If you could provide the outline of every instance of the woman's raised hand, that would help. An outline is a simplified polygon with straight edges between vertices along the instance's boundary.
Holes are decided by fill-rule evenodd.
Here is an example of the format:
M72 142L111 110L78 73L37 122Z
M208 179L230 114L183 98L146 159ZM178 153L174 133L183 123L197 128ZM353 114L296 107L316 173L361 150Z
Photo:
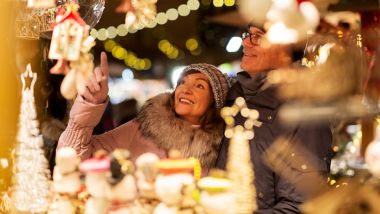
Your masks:
M86 84L86 88L84 92L78 95L82 96L82 98L88 102L95 104L100 104L105 102L107 98L109 89L108 86L108 80L109 72L107 59L107 55L103 51L101 54L101 62L100 67L96 67L92 75Z

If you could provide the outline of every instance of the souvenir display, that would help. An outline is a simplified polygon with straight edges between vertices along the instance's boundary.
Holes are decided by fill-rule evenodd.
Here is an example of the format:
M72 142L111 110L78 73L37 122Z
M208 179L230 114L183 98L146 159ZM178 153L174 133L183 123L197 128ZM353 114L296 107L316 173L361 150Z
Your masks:
M219 175L217 175L221 173L217 173L210 171L211 176L202 178L198 182L198 187L201 189L200 202L206 214L212 214L216 213L225 214L233 214L235 209L235 196L232 190L232 184L230 180L226 178Z
M108 178L108 182L110 185L110 195L109 197L110 205L108 213L111 214L138 214L139 211L135 203L137 196L138 192L134 175L134 168L133 164L129 159L129 151L120 149L116 149L111 153L110 168L110 172L111 174Z
M53 201L50 206L48 214L53 214L77 213L79 209L78 198L78 194L81 189L82 185L80 180L80 176L79 169L80 160L76 153L74 149L68 147L64 147L57 151L56 158L56 165L54 168L52 190L54 194Z
M193 161L186 159L181 159L179 152L175 150L172 150L169 155L170 159L162 160L158 163L158 167L161 173L156 177L155 186L156 194L161 203L158 204L153 213L156 214L172 213L174 214L187 209L191 210L195 206L195 202L191 198L192 191L195 187L193 175L192 173L194 168Z
M85 205L85 214L105 214L110 208L110 203L109 199L111 196L111 187L107 180L107 175L109 171L110 167L110 158L105 151L101 150L92 158L85 160L80 164L79 168L82 173L85 173L85 183L86 189L90 196Z
M145 153L137 158L136 163L136 168L137 166L136 172L137 186L139 191L138 204L139 204L141 213L152 213L154 209L157 205L159 201L156 194L155 187L155 181L158 174L159 170L157 165L159 161L159 157L152 153Z

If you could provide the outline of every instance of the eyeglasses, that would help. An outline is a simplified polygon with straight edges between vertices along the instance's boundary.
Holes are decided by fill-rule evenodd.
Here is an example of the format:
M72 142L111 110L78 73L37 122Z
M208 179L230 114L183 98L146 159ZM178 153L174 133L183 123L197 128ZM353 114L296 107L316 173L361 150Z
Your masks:
M250 40L251 45L256 45L260 44L262 36L264 35L264 32L258 30L257 32L252 33L248 31L249 32L243 32L242 35L242 39L244 40L249 37L249 42Z

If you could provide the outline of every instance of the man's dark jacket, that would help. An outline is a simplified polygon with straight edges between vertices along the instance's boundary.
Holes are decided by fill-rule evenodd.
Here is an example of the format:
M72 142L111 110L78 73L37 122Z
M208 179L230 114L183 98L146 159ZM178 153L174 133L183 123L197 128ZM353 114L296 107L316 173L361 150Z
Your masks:
M259 120L263 124L259 127L254 127L254 137L250 142L250 151L251 159L254 165L255 182L258 210L254 213L299 213L299 205L307 199L308 195L308 191L303 184L313 185L312 180L319 176L325 179L329 169L332 154L331 147L332 136L331 131L328 125L308 126L301 125L291 126L291 127L281 123L277 115L281 102L277 97L275 87L265 87L266 73L260 73L253 77L245 72L239 72L237 78L237 82L233 84L227 96L226 105L231 106L237 97L241 97L245 98L248 108L259 110ZM298 146L300 145L305 149L300 152L283 152L290 157L285 157L285 162L288 174L291 173L291 181L276 173L264 162L263 155L267 149L280 135L290 139L290 145ZM227 154L229 143L229 139L224 138L222 144L219 156L216 164L218 168L225 168L227 160ZM235 125L242 124L246 120L239 115L235 119ZM298 188L303 187L302 191Z

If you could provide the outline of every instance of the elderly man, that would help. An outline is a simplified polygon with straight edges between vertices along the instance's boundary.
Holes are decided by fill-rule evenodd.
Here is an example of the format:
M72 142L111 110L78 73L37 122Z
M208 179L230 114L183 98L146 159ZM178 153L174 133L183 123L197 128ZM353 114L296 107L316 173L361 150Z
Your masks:
M309 197L311 192L306 188L315 186L312 178L326 178L328 173L332 154L331 147L332 135L328 125L309 126L299 125L292 127L282 124L277 114L282 102L277 96L276 87L270 85L266 80L268 72L274 69L291 67L295 61L290 46L269 44L264 38L265 32L258 28L250 26L247 32L243 34L243 57L241 63L242 72L237 74L237 82L233 84L227 96L227 106L231 106L237 97L244 97L249 108L259 110L259 121L263 123L258 127L254 127L254 138L249 141L251 158L254 168L258 210L254 213L299 213L299 205ZM283 155L288 155L278 168L285 168L284 173L279 173L275 166L269 167L263 156L271 151L267 151L280 136L288 138L291 145L304 148L301 152L297 149L292 152L283 152ZM226 164L229 140L224 138L217 162L217 168L224 168ZM237 125L244 123L244 118L239 115L234 120Z

